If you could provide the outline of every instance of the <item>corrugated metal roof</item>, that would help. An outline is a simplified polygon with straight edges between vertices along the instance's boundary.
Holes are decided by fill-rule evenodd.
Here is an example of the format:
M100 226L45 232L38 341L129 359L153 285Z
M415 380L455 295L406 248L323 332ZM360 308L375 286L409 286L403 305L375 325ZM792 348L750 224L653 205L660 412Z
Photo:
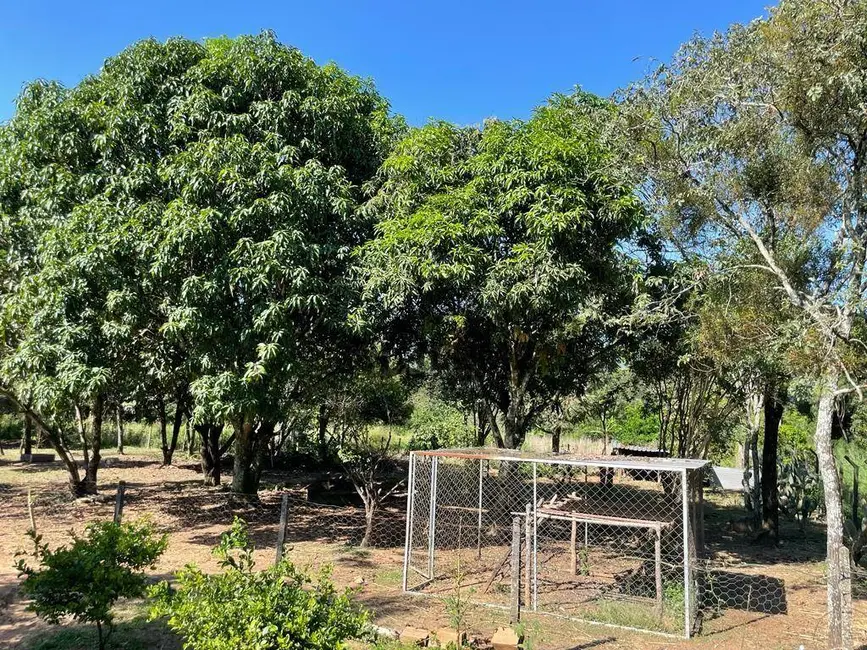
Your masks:
M725 490L743 492L743 479L744 469L717 466L713 466L711 474L711 480L715 487ZM751 488L754 485L752 473L750 473L749 484Z
M416 451L410 452L416 456L456 458L478 460L491 460L537 462L549 464L558 464L575 466L604 467L619 469L637 469L667 471L697 470L709 465L710 461L701 459L622 456L587 456L531 452L515 450L488 448L456 448L432 450Z

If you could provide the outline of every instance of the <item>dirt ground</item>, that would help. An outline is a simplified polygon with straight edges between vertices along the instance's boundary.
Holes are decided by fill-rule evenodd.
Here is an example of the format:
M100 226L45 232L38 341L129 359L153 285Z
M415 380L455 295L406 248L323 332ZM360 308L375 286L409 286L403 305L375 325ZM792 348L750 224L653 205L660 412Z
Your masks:
M218 569L210 550L236 514L248 522L261 564L274 562L281 493L265 491L255 504L234 499L223 490L202 488L193 463L161 468L157 457L145 455L108 456L100 473L100 499L79 502L68 498L63 470L53 465L21 465L6 454L0 461L0 648L27 648L47 633L46 625L26 610L16 591L15 552L28 550L28 493L39 534L52 546L68 540L70 530L81 532L88 521L111 518L117 481L127 483L124 518L149 517L169 536L169 546L154 572L154 579L168 578L186 563L194 562L208 570ZM708 544L717 563L737 566L739 573L771 578L784 587L785 614L766 614L746 609L726 610L723 616L706 620L700 636L689 641L549 617L525 615L524 624L533 649L576 650L588 648L613 649L720 648L768 650L824 647L823 535L818 525L803 533L794 525L786 526L784 543L776 548L757 546L727 528L728 509L712 502L708 509ZM303 506L305 476L267 476L266 483L294 489L288 536L288 553L294 562L314 568L332 564L335 582L357 589L359 600L375 614L377 624L398 630L409 624L434 630L448 623L444 605L440 599L409 596L401 592L403 518L396 512L384 513L376 548L362 549L357 546L362 522L352 508L308 509ZM476 605L468 615L470 637L486 638L507 621L506 613ZM867 648L867 585L855 585L855 646ZM178 647L157 634L151 648Z

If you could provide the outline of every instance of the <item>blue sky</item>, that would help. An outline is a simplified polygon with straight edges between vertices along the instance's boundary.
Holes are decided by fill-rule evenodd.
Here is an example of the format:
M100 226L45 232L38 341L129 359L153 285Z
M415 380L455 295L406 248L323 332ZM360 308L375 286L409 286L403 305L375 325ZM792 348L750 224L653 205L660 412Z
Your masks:
M567 91L576 84L603 95L641 76L654 59L667 59L680 43L697 31L706 34L764 14L764 0L509 0L443 0L436 2L369 0L264 0L189 2L178 0L123 1L0 0L0 122L11 117L15 98L25 81L48 77L72 86L86 74L97 72L103 60L140 38L182 35L193 39L274 29L283 42L296 46L319 62L334 61L352 73L372 78L396 111L416 125L433 116L461 123L477 123L486 117L524 117L554 91Z

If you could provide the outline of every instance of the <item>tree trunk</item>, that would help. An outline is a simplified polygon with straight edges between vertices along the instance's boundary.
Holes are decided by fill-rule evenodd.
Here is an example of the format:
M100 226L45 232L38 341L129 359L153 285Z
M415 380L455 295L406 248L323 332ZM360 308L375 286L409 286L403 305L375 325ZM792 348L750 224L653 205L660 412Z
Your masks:
M160 446L163 458L163 465L170 464L170 459L171 457L169 453L167 429L167 417L165 401L161 396L158 403L158 417L160 437ZM169 462L165 462L167 457L169 458Z
M828 646L829 650L851 650L845 646L847 636L851 640L851 619L844 616L845 606L843 579L850 575L844 568L839 560L841 555L840 550L843 546L843 520L841 487L832 445L832 427L835 404L834 392L837 388L839 375L837 369L831 369L824 379L818 406L815 439L816 451L823 485L826 515L827 549L827 606Z
M241 420L235 426L235 437L233 474L231 488L234 493L252 495L256 495L258 487L257 452L257 431L250 420Z
M221 457L220 448L220 436L222 432L222 425L218 425L207 423L195 425L195 429L202 441L201 452L201 462L204 485L209 486L216 486L220 485L221 479L221 472L220 461Z
M562 424L558 421L553 428L551 449L552 453L556 454L560 452L560 448L562 428Z
M368 499L365 499L365 519L366 521L364 534L359 547L366 548L371 545L373 538L373 533L375 517L376 506L375 502L368 503Z
M195 437L191 422L189 413L185 413L185 426L186 446L188 455L192 457L195 452Z
M117 451L119 455L124 455L124 432L123 409L123 405L118 404L115 411L116 421Z
M762 408L762 395L759 393L748 396L746 405L747 425L747 434L743 450L744 477L742 481L745 507L752 516L754 524L758 524L761 516L761 496L760 485L761 477L760 473L757 447L760 428ZM751 486L748 473L751 473L752 481Z
M24 432L23 433L23 448L22 450L25 455L32 455L33 431L33 422L29 415L25 413L23 417Z
M489 425L487 421L486 408L480 405L477 401L474 410L474 417L476 424L476 446L480 447L484 447L487 438Z
M99 466L101 459L101 447L102 427L104 412L104 396L98 393L94 398L91 408L90 418L91 422L91 426L90 455L86 465L84 484L84 489L86 494L97 494L97 475Z
M321 404L317 417L317 435L319 456L320 460L324 462L328 459L327 428L329 421L328 413L325 406Z
M607 425L607 416L603 413L600 418L601 422L603 438L603 448L602 455L607 455L609 447L609 437Z
M779 430L784 408L784 403L780 389L773 384L769 384L766 389L763 401L764 419L764 437L762 455L761 490L762 514L762 530L767 532L776 543L779 539L778 469L777 465Z
M524 406L524 392L519 386L511 386L508 408L506 409L503 424L503 438L504 446L508 449L519 449L524 442L527 430L527 416Z
M172 465L173 455L177 448L178 439L183 422L183 409L180 400L176 405L172 429L172 433L168 448L163 450L163 465Z

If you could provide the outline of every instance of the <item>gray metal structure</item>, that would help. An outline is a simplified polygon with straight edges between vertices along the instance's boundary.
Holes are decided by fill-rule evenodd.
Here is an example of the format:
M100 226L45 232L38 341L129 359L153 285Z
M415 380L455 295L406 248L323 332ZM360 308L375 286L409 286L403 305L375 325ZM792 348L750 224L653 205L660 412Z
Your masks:
M478 604L510 610L513 619L519 618L521 610L689 638L699 624L700 582L696 566L704 544L703 483L707 461L675 458L602 457L593 458L481 448L411 452L402 589L409 593L447 597L463 590L463 596Z

